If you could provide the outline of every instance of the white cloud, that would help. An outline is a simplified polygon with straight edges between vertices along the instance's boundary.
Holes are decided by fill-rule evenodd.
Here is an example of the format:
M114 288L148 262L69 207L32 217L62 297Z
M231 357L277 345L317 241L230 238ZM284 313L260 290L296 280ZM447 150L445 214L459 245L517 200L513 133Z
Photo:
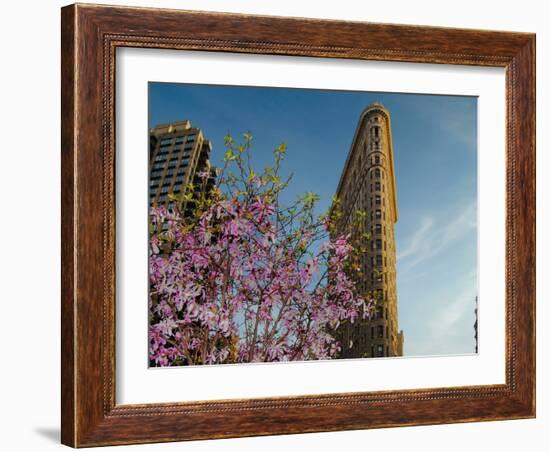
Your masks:
M453 216L438 219L434 219L434 216L425 216L420 219L419 223L420 225L402 250L398 250L397 258L401 273L408 272L411 268L435 256L445 249L455 241L461 238L468 232L477 227L476 214L476 203L475 201L468 204L461 210Z
M477 226L476 217L476 201L464 203L462 208L430 215L420 216L417 222L418 226L398 253L398 296L401 314L406 311L405 317L399 321L405 332L405 354L410 356L459 354L473 352L474 336L474 315L475 297L477 293L477 268L474 262L471 268L466 269L454 266L453 255L463 246L476 245L471 243ZM437 274L437 284L427 291L425 289L434 283L433 274ZM426 274L431 275L426 279Z
M397 255L398 260L406 258L410 256L416 255L422 248L425 241L429 234L434 222L431 217L426 217L421 220L421 225L414 234L411 238L405 249L400 251Z
M477 294L476 275L475 269L463 278L463 285L464 289L453 299L448 303L444 305L444 309L439 309L434 317L432 327L434 336L439 337L451 334L455 331L457 326L462 324L464 317L470 318L473 313L474 300Z
M431 305L429 317L423 315L422 320L427 323L414 344L414 349L406 351L407 355L429 355L436 354L441 355L474 352L474 344L475 298L477 294L476 275L476 268L458 278L459 286L463 289L447 300L443 299L439 303Z

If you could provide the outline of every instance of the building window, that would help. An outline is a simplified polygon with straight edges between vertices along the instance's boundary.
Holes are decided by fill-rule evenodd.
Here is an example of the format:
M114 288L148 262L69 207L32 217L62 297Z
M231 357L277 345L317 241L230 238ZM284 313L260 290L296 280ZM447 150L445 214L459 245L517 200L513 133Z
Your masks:
M374 339L374 327L371 327L371 339Z
M374 163L377 165L381 164L380 163L380 156L378 155L377 154L374 158Z
M376 308L376 318L379 319L383 319L384 313L384 308L380 306Z
M378 325L377 328L377 337L379 338L383 338L384 334L384 329L383 325Z
M381 172L379 168L376 168L374 172L375 176L375 177L380 178L381 176Z
M380 219L382 217L382 213L380 209L377 209L375 212L375 217L376 219Z
M382 233L382 225L378 223L376 224L375 225L375 233L379 234Z
M377 191L381 191L381 183L379 182L375 182L374 187L375 190ZM371 186L371 191L372 189L372 184Z
M378 255L380 254L376 255L376 265L378 266L382 266L383 260L383 259L382 255Z
M377 347L377 357L384 357L384 346L382 344L378 344Z
M170 145L172 141L172 137L168 138L163 138L160 143L160 145L161 147L168 146Z
M375 195L375 204L377 205L381 205L381 196L379 195Z

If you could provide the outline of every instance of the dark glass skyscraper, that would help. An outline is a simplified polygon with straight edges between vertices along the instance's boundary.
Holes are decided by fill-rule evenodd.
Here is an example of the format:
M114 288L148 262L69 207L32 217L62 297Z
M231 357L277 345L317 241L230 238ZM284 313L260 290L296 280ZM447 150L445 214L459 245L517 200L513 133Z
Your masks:
M212 147L211 142L205 138L201 129L193 127L189 120L158 125L150 129L149 188L149 202L151 206L165 205L172 208L176 202L170 193L177 195L182 194L188 189L190 183L197 187L201 187L203 180L199 173L208 172L208 176L206 189L210 189L214 185L216 176L215 168L211 167L209 158ZM183 212L187 206L182 201Z

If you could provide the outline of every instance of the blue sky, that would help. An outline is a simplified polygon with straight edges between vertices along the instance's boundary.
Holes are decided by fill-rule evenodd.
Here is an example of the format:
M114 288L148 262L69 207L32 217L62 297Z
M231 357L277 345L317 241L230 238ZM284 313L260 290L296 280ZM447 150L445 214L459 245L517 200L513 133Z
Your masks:
M188 119L213 142L212 163L219 166L223 155L223 138L229 131L237 141L245 131L252 131L254 164L260 168L271 163L273 149L284 141L289 151L284 162L283 174L292 172L294 176L288 191L289 198L313 190L321 196L319 212L327 209L335 192L360 114L373 101L381 102L390 112L392 118L393 138L399 217L396 227L398 310L400 327L405 332L405 356L474 353L474 312L477 287L477 222L477 101L475 97L323 90L156 83L150 83L149 88L149 125Z

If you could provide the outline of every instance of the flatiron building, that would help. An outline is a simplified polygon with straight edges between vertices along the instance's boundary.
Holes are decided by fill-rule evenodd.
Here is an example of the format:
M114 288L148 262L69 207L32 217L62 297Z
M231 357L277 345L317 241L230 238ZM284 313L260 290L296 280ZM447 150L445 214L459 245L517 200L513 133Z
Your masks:
M341 176L336 195L341 215L337 227L338 234L351 232L359 210L366 214L361 220L361 228L370 234L370 239L366 239L367 251L359 257L360 277L356 279L356 286L361 293L372 294L376 300L375 309L369 320L343 323L336 333L341 345L340 358L385 357L403 356L403 332L399 330L396 282L396 252L394 226L398 217L391 120L389 111L379 103L373 103L364 110L360 117L346 162Z

